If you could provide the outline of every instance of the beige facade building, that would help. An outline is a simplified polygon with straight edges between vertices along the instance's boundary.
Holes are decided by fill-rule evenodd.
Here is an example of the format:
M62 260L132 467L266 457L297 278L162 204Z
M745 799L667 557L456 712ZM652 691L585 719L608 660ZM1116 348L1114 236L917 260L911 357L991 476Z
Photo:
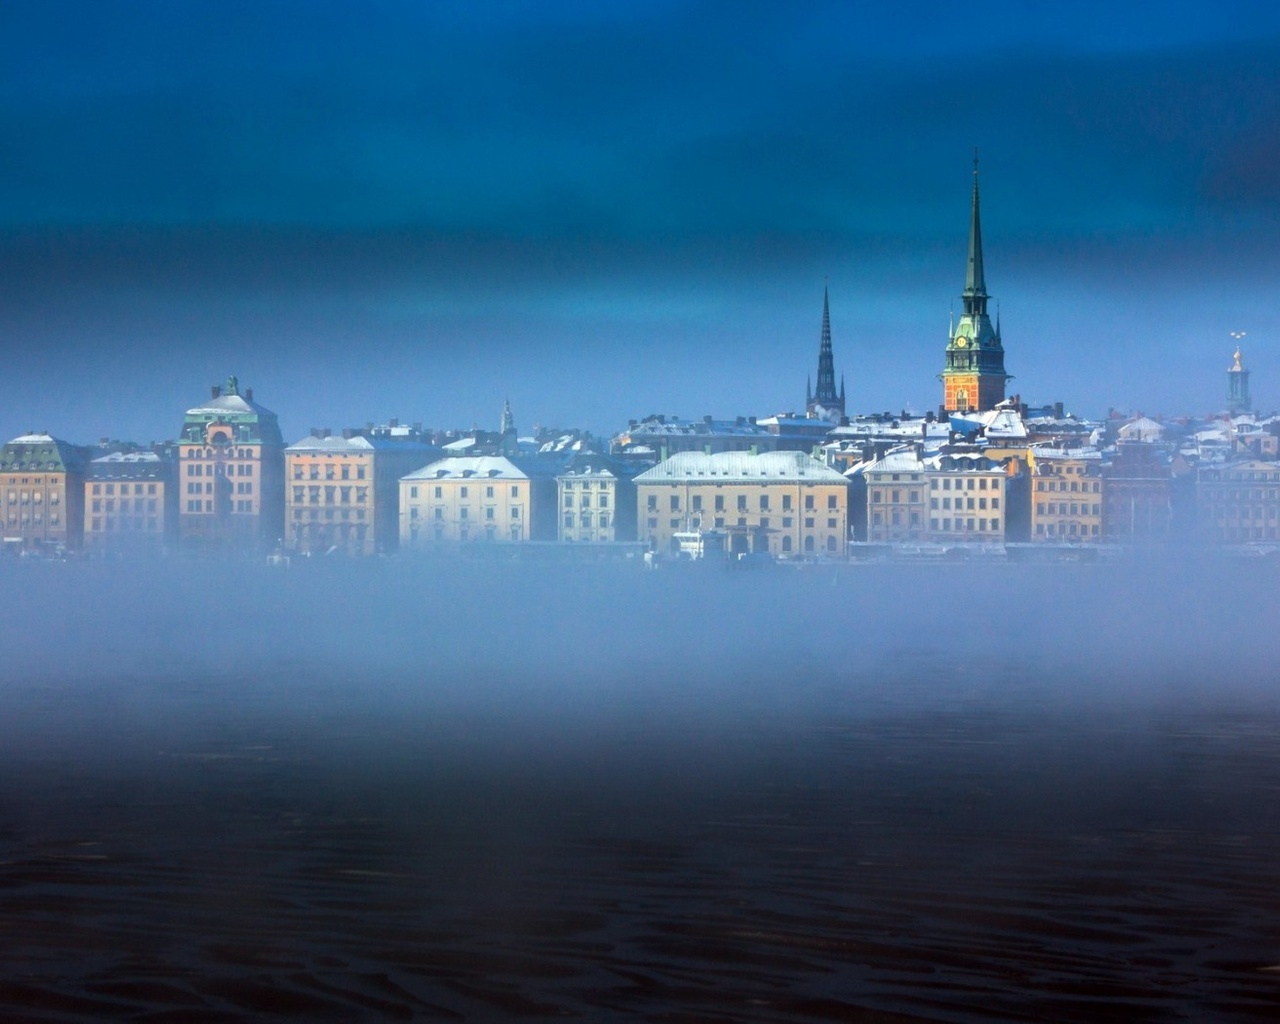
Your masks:
M848 488L844 476L805 453L788 451L755 454L686 452L674 456L636 477L638 537L653 550L672 554L680 549L680 534L716 531L726 535L729 553L767 553L776 557L809 554L844 557L848 532Z
M114 452L93 460L89 465L84 487L84 543L86 551L97 553L139 553L158 552L177 536L177 464L173 454L154 451Z
M1277 530L1280 525L1280 464L1259 460L1244 460L1202 467L1198 471L1196 485L1202 535L1209 541L1220 543L1243 543L1253 541L1273 541L1280 539Z
M514 543L555 538L555 526L551 516L556 486L554 476L529 473L504 456L466 456L438 460L400 479L400 542L403 549L422 551L441 545L480 541Z
M634 469L621 461L597 454L577 454L556 478L558 490L558 540L570 543L608 543L636 540L635 519L636 511Z
M914 447L891 452L863 467L860 474L865 484L866 516L866 539L873 543L908 543L925 541L928 530L929 498L925 463Z
M396 549L400 539L400 478L439 458L439 450L422 440L420 433L395 427L345 431L338 437L326 431L316 431L285 449L285 498L286 546L301 553L316 554L335 552L362 557Z
M890 453L856 471L863 479L856 492L866 496L866 539L872 543L974 543L1003 544L1006 532L1008 475L1005 468L981 452L945 453L924 458L915 448Z
M58 439L46 433L29 433L15 438L0 448L0 522L5 550L54 552L60 549L78 547L83 535L84 479L89 450Z
M929 539L934 542L960 541L970 543L1003 544L1006 536L1009 476L1006 468L983 453L941 454L929 460L926 471L929 493Z
M1065 543L1099 542L1103 535L1104 484L1101 452L1094 450L1068 450L1033 448L1028 457L1031 479L1031 538L1032 542Z

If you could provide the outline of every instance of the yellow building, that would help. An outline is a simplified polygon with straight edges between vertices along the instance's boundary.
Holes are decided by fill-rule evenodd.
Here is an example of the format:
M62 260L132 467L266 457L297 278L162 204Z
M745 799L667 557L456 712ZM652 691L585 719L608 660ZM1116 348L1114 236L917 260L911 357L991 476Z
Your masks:
M677 454L636 477L638 535L653 550L672 554L680 549L679 533L719 531L728 536L729 553L766 552L776 557L806 554L845 557L848 531L848 487L843 475L805 453L789 451L754 454L734 452L714 453L688 452Z
M1037 542L1077 543L1099 542L1102 538L1104 496L1101 453L1095 450L1065 450L1046 448L1032 448L1028 458L1031 475L1031 541Z
M926 476L929 499L929 540L936 543L959 542L987 544L1003 544L1006 538L1009 478L1008 469L981 452L942 453L926 461Z
M210 400L187 411L179 441L179 532L182 540L209 544L233 543L248 546L279 543L283 535L283 442L275 414L254 402L251 388L241 395L236 377L230 377L225 388L213 386Z
M285 544L292 550L312 554L335 552L365 556L396 549L399 542L400 478L440 456L439 450L422 440L420 433L394 424L389 428L344 431L340 437L318 430L285 449Z
M0 449L0 524L3 528L3 543L6 550L55 552L60 549L80 546L83 530L83 484L88 450L53 437L46 433L30 433L14 438Z
M90 552L155 552L163 549L176 533L177 513L176 462L171 452L167 455L154 451L112 453L93 460L89 465L84 487L84 546Z
M1242 543L1252 541L1274 541L1278 539L1277 529L1280 522L1280 463L1251 459L1202 467L1197 474L1197 499L1203 536L1210 541L1224 543Z
M908 543L925 541L928 528L928 486L925 476L925 463L914 446L890 452L860 469L860 475L865 483L866 507L866 539L873 543Z
M557 478L559 501L558 539L563 542L580 543L605 543L636 540L634 468L620 461L602 455L585 453L575 455Z
M466 456L438 460L400 479L400 542L403 549L423 551L441 545L480 541L513 543L555 538L555 526L551 516L556 487L554 475L528 473L504 456Z

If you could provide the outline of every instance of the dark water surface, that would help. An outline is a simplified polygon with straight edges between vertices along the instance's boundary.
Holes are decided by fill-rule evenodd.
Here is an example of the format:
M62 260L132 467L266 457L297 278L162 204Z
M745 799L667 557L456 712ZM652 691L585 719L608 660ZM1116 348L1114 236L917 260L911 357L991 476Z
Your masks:
M402 1020L548 1018L715 1021L1272 1020L1280 1016L1280 705L1276 685L1276 567L1267 565L860 568L828 573L645 574L627 569L391 563L271 574L254 567L159 566L150 576L95 566L9 568L3 581L15 597L0 707L0 1017L33 1021Z

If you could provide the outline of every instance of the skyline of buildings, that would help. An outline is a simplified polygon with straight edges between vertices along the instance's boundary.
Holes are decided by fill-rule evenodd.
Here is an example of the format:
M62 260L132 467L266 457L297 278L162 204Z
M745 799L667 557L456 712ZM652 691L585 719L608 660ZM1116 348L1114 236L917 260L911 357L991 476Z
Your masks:
M484 540L490 542L639 543L658 553L846 557L850 542L1004 545L1007 540L1045 543L1158 540L1175 536L1176 477L1194 478L1199 522L1199 536L1227 540L1276 540L1275 488L1255 488L1256 507L1236 507L1242 491L1220 485L1280 477L1238 460L1277 457L1280 417L1256 418L1238 332L1225 390L1226 458L1206 462L1184 451L1140 458L1134 445L1160 445L1164 426L1139 414L1115 432L1066 413L1061 403L1035 410L1007 392L1000 319L989 315L981 219L978 157L975 152L962 312L947 332L937 412L850 415L844 374L838 392L828 288L824 287L816 375L807 379L804 413L687 421L655 414L630 423L605 446L583 431L521 439L509 399L504 398L498 432L455 432L440 438L416 425L321 430L288 445L276 416L233 376L185 414L177 440L149 446L101 441L96 452L49 435L28 433L4 445L0 474L7 473L3 520L6 547L41 550L167 547L173 542L213 550L273 548L305 554L369 555ZM1129 501L1127 527L1120 494Z

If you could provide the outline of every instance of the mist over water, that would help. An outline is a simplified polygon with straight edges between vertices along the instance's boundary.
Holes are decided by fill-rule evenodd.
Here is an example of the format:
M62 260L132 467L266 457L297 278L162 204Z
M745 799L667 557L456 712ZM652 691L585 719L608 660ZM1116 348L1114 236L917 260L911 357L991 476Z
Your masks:
M0 564L8 601L0 697L0 928L7 937L0 1006L24 1019L230 1020L279 1013L303 1019L566 1016L588 1019L924 1020L1271 1019L1280 1007L1280 733L1276 664L1277 567L1271 560L1191 558L1087 564L885 564L742 571L406 558L371 562L296 561L290 570L214 562Z

